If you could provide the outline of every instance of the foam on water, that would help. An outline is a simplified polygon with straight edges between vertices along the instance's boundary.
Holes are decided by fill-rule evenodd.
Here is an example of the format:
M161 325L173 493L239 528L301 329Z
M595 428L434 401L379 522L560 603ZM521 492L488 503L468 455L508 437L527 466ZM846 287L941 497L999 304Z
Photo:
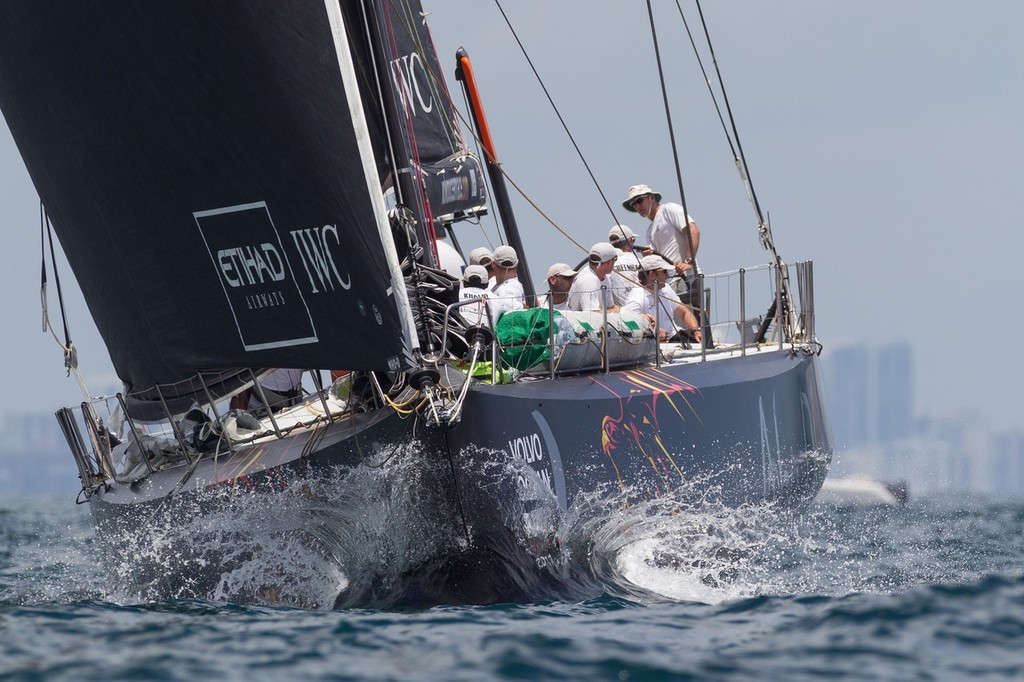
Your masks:
M147 533L128 532L113 542L119 546L111 565L111 597L118 601L196 598L257 605L290 605L308 608L421 606L436 603L488 603L496 601L581 600L607 594L637 601L675 600L714 603L745 597L775 586L768 575L775 562L764 558L791 539L797 526L792 518L763 507L730 508L718 501L714 482L692 481L662 498L626 505L627 495L617 488L582 495L564 512L549 487L525 462L498 453L477 452L461 464L459 500L450 495L448 464L434 453L435 466L424 468L419 444L409 443L377 467L361 467L295 482L281 492L224 497L214 510L179 509L173 520L150 525Z
M615 488L578 497L567 512L560 509L548 485L523 460L510 460L502 453L474 453L473 464L461 463L460 478L475 483L460 490L460 501L447 494L451 472L441 453L424 454L414 442L377 465L299 481L280 492L226 496L215 510L180 509L174 519L151 524L147 533L127 532L112 540L102 597L123 604L172 599L201 599L228 603L325 609L352 607L382 608L495 602L580 601L608 595L640 603L677 601L713 604L772 594L845 594L851 591L886 593L914 583L940 582L991 564L1002 548L994 539L984 555L968 556L965 548L984 540L988 527L968 511L951 512L942 524L958 531L935 536L933 520L914 517L913 507L852 510L815 508L797 513L756 506L729 508L717 500L712 483L693 481L663 498L625 505L623 491ZM42 556L34 589L89 594L90 585L77 585L81 562L96 561L87 520L77 531L82 557ZM494 550L477 554L468 538L486 539ZM484 510L485 517L468 516L468 527L463 525L462 510ZM959 555L964 566L950 573ZM436 466L423 467L424 455Z
M361 511L389 510L400 522L339 512L315 491L288 490L276 496L246 498L247 524L203 515L194 528L225 533L221 539L240 549L202 597L150 601L106 590L88 514L68 500L0 507L0 613L6 626L0 647L7 672L19 679L308 679L525 679L889 679L1021 679L1024 593L1024 505L1017 501L938 498L913 500L904 508L815 508L799 513L657 500L624 508L614 492L580 499L568 513L553 513L539 487L508 508L522 521L512 541L539 574L525 581L538 604L396 609L405 579L394 567L415 565L424 545L457 555L465 531L449 518L421 520L407 536L397 530L412 517L415 473L394 470L359 479L375 505ZM325 612L336 595L362 595L377 608ZM289 532L280 512L293 504L313 517L302 533ZM491 570L523 570L522 566L494 563ZM263 593L268 584L280 588L280 596ZM528 473L513 465L494 471ZM480 492L492 495L507 479ZM169 537L163 552L176 547Z
M145 534L129 530L107 543L121 549L111 553L112 594L120 600L164 598L199 598L247 604L291 605L313 608L331 608L337 603L374 603L386 598L395 578L440 554L456 552L466 543L456 516L444 503L420 505L418 498L436 488L430 474L409 465L416 446L409 443L383 467L337 470L332 478L322 475L292 482L284 491L236 495L213 493L220 504L198 510L211 500L202 496L189 509L180 502L173 515L148 524Z

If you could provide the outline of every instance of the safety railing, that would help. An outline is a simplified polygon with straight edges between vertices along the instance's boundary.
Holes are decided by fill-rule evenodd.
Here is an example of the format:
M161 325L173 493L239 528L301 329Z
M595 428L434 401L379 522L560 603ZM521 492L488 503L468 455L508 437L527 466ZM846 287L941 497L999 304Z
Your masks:
M780 268L770 264L702 276L705 308L711 329L715 347L738 347L742 353L754 345L777 344L780 349L786 344L810 344L815 343L813 280L813 262L803 261Z
M814 343L813 264L807 261L779 267L771 263L725 272L699 275L695 282L698 295L687 296L687 289L675 296L689 304L701 333L701 341L654 344L644 361L658 364L683 358L704 360L720 351L737 351L743 356L752 348ZM602 286L603 308L581 324L594 334L573 336L566 329L569 324L579 333L582 313L564 312L556 305L550 292L542 304L548 311L545 324L548 361L520 371L543 372L553 377L559 374L621 368L635 362L635 354L622 355L615 342L636 346L635 339L616 326L626 315L608 315L607 309L626 300L628 289L617 290ZM671 338L681 327L670 319L677 302L653 306L653 315L647 316L647 323L653 322L653 336L660 339L663 328ZM584 362L558 364L554 359L565 357L570 346L588 343L591 356ZM498 308L507 307L491 298L491 304ZM675 289L671 280L664 288Z
M151 393L163 414L152 413L143 419L131 417L126 397L121 394L97 397L80 404L79 409L61 408L55 415L76 463L86 499L105 481L123 479L131 470L143 475L153 474L157 468L182 463L193 464L206 453L208 443L201 442L201 437L215 439L217 453L231 453L239 446L270 435L282 438L295 428L307 427L325 419L329 421L345 415L328 405L324 386L319 371L310 371L315 390L307 395L319 402L323 413L303 420L293 419L287 427L280 423L280 415L271 410L266 410L264 423L252 418L259 428L247 429L247 435L225 432L237 412L229 408L229 397L216 397L201 373L193 377L186 383L196 387L195 398L188 410L176 411L173 407L184 386L155 386ZM264 405L270 404L255 374L249 369L247 379L236 386L235 391L247 389L254 391Z

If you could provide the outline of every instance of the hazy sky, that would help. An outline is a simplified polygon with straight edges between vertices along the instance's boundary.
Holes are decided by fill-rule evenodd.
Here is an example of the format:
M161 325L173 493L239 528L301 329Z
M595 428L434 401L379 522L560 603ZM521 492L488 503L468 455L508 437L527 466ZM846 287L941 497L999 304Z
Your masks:
M817 332L827 351L843 343L906 341L914 348L918 412L977 410L994 427L1024 426L1018 398L1023 371L1009 351L1024 332L1017 296L1021 293L1018 183L1024 176L1024 52L1020 41L1024 4L1006 1L714 0L703 6L759 200L771 217L776 243L785 261L815 260ZM506 0L502 3L619 219L643 234L646 222L619 207L629 184L647 183L673 201L678 194L645 2ZM450 78L456 49L463 45L472 58L500 158L510 176L567 233L585 246L605 238L613 219L576 155L496 7L491 1L423 0L441 60ZM764 263L753 218L673 1L654 1L666 67L688 208L702 229L701 265L707 273ZM60 349L40 328L38 199L5 125L0 125L0 213L8 243L0 253L3 276L6 350L0 366L7 385L0 412L49 411L80 400L77 388L64 374ZM514 195L535 281L554 260L577 262L583 253ZM67 270L62 277L83 370L97 388L112 376L108 358ZM468 227L459 238L467 249L494 239L494 231ZM691 2L680 0L693 28L699 22ZM51 283L51 318L60 320Z

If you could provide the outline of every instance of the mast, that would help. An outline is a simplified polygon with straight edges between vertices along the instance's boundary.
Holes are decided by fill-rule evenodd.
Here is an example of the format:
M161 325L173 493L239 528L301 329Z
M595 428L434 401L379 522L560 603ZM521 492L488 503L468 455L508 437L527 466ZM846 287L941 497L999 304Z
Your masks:
M463 83L479 138L484 149L486 165L493 189L495 205L501 218L508 244L515 249L520 258L519 273L527 301L532 304L536 299L533 280L530 274L522 242L511 206L505 180L499 164L468 55L464 48L460 48L456 55L456 79Z

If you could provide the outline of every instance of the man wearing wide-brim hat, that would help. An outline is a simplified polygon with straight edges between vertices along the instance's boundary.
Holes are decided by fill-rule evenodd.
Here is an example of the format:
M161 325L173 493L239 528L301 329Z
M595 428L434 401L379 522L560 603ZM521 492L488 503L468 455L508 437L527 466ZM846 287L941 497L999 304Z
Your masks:
M689 285L699 273L696 263L696 256L700 242L700 231L691 216L687 215L680 204L669 202L661 204L662 194L655 191L647 185L632 185L627 192L627 198L621 203L626 210L637 213L651 221L647 233L647 246L644 250L645 255L655 252L659 253L672 263L676 274L680 276L682 286L677 289L681 295L690 289Z

